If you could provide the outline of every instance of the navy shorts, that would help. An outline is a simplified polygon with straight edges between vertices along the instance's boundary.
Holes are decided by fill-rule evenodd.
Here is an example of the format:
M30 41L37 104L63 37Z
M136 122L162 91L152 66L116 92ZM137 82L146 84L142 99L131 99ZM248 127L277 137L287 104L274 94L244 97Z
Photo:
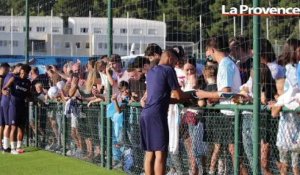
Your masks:
M16 100L17 101L11 100L8 111L8 124L10 125L25 126L25 125L27 121L27 116L26 103L24 101L20 101Z
M140 119L140 128L141 142L141 146L144 151L161 151L166 152L168 151L169 137L168 125L167 120L167 116L163 116L152 114L146 113L142 113Z
M9 114L9 103L6 104L1 106L3 117L5 125L10 125L12 124L8 121L10 121Z
M5 124L5 123L3 111L2 106L0 106L0 126L6 125Z

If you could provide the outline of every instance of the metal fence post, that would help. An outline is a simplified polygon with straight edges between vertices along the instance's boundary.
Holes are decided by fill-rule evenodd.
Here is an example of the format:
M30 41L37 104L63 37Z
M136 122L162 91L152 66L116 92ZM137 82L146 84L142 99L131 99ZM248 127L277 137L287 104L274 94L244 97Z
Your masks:
M28 118L33 118L34 116L33 102L29 102L28 109L29 110L28 113ZM28 130L29 126L28 126L25 127L26 131L26 145L28 148L29 144L29 134L30 136L29 129Z
M100 111L101 109L100 113L101 112L100 116L101 132L101 139L100 137L101 145L101 163L102 167L105 167L106 162L105 159L105 152L106 148L105 143L105 121L104 110L104 106L101 102Z
M111 57L113 50L113 24L112 5L112 0L108 0L107 9L108 28L108 39L107 37L108 43L108 57ZM112 168L112 130L111 132L112 126L112 122L110 118L107 118L107 157L107 168L110 169ZM112 92L112 88L110 84L109 83L108 92L108 101L110 104L111 100Z
M260 127L259 129L260 121L260 91L261 91L260 84L260 55L259 57L260 49L260 18L259 16L254 16L253 19L253 50L254 54L253 61L254 76L253 91L254 96L253 103L253 109L254 107L253 114L253 169L253 175L257 175L259 174L260 166L260 144ZM260 0L254 0L253 3L253 7L259 7L260 5Z
M239 166L240 168L239 163L240 163L239 160L240 146L239 141L240 143L240 133L241 135L240 128L240 111L237 106L234 111L235 115L234 124L234 175L239 175Z
M66 132L67 124L66 115L62 115L63 117L63 121L62 119L63 124L62 128L63 136L63 155L66 156ZM62 105L64 104L59 104Z
M35 128L35 147L38 147L38 141L39 143L38 136L38 114L37 116L38 112L37 111L38 109L36 104L34 107L34 114Z
M28 1L30 0L26 0L25 5L26 20L26 24L25 29L26 27L25 43L25 63L27 64L29 60L29 3Z

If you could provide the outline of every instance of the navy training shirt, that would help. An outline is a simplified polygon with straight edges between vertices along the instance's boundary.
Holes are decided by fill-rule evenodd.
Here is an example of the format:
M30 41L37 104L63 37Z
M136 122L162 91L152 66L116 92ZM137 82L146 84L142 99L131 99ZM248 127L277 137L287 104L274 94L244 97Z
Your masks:
M171 91L180 88L174 68L168 65L160 65L153 67L147 74L146 80L147 92L147 99L145 107L142 112L147 115L153 115L153 114L164 117L167 117L168 110L171 97Z

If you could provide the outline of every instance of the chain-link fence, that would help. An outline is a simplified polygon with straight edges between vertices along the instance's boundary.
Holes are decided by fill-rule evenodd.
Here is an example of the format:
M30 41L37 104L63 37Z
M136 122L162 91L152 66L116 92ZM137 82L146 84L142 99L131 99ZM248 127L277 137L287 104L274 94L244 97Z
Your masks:
M140 174L144 173L143 165L144 157L144 152L141 148L140 143L140 126L139 119L142 108L137 104L128 105L121 113L113 113L113 110L109 104L95 105L89 107L85 104L79 102L76 104L79 111L78 116L70 116L64 111L67 104L52 102L48 104L34 104L30 106L30 126L34 134L30 139L31 144L46 150L88 161L105 167L110 159L114 169L119 169L129 174ZM179 110L178 114L168 116L169 128L169 150L167 162L167 170L169 174L233 174L235 170L243 173L252 174L253 163L253 114L250 105L238 105L234 106L218 105L212 107L200 108L183 107L182 105L172 105ZM281 121L276 118L272 118L269 110L263 109L260 114L260 136L261 154L259 159L260 173L263 174L268 173L279 174L278 162L284 153L279 147L280 141L284 142L286 133L279 132L279 122ZM293 155L290 159L287 152L285 156L287 161L296 164L296 160L297 156ZM106 127L107 120L112 120L112 127ZM108 139L112 140L110 147L106 144ZM106 154L111 151L111 155ZM110 132L106 129L110 128ZM288 172L292 172L291 168Z
M261 70L261 78L265 80L263 89L269 89L266 85L276 83L277 92L284 92L283 79L291 77L282 70L281 75L273 73L277 62L283 67L287 64L278 62L296 55L296 48L290 50L286 49L286 40L292 38L300 38L300 24L298 16L262 16L258 24L262 26L254 33L252 16L226 16L221 14L223 4L228 11L230 7L238 8L242 4L252 6L252 1L240 0L202 0L183 0L179 1L169 0L121 0L111 1L89 0L13 0L15 1L0 1L0 62L9 62L12 66L25 60L25 55L30 54L29 64L38 67L40 74L46 74L43 86L46 90L61 80L70 84L71 70L75 64L81 61L82 79L87 79L89 58L98 59L110 51L121 56L143 55L146 47L151 43L156 43L163 49L171 48L176 45L184 47L185 53L184 58L196 57L206 63L205 42L211 35L235 37L242 35L247 41L235 39L230 42L230 56L237 62L242 60L243 55L235 53L247 48L247 58L256 56L254 61L258 60L258 53L274 55L266 60L275 82L266 80L262 69L253 68L254 77ZM170 146L168 160L168 172L180 174L196 174L200 172L226 174L234 174L238 171L252 173L252 167L257 167L262 174L279 174L279 170L298 173L298 125L297 114L288 112L280 114L280 119L272 118L269 111L262 109L260 113L260 125L253 118L253 108L260 105L253 106L231 106L199 108L172 106L177 113L169 116ZM73 101L71 106L75 106L76 113L66 109L66 101L46 104L39 102L30 106L29 123L31 130L28 141L33 145L62 154L79 158L109 167L120 168L130 174L140 174L144 172L143 167L144 152L140 148L139 116L142 109L138 106L127 106L120 115L115 113L110 104L105 103L89 106L85 103ZM285 0L258 1L262 7L296 7L300 5L300 0L289 1ZM251 42L262 38L268 39L273 46L264 45L255 51L254 46L244 47L246 42ZM254 159L253 144L256 139L261 139L260 145L260 160ZM238 63L242 76L246 73L249 79L252 61L243 65ZM99 77L105 81L105 67L99 63ZM108 28L108 12L112 12L113 26ZM260 126L259 138L253 138L253 133L259 130L254 126ZM290 64L295 76L297 59ZM56 78L58 72L64 72L68 78ZM252 85L263 85L257 77ZM220 110L224 108L231 111L230 116ZM122 57L122 65L128 65L128 60ZM203 66L199 65L199 77L203 72ZM66 64L69 71L62 70ZM108 2L112 3L112 7L107 8ZM27 1L29 8L24 8ZM56 65L55 69L48 65ZM28 39L25 32L29 32ZM255 100L260 98L256 95ZM113 32L111 37L109 31Z

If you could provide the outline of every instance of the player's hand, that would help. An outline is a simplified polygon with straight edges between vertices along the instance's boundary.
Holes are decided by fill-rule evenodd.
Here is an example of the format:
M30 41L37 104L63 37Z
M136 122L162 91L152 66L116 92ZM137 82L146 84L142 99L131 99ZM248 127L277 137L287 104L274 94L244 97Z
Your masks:
M3 95L8 96L10 95L10 93L8 89L3 89L2 92Z

